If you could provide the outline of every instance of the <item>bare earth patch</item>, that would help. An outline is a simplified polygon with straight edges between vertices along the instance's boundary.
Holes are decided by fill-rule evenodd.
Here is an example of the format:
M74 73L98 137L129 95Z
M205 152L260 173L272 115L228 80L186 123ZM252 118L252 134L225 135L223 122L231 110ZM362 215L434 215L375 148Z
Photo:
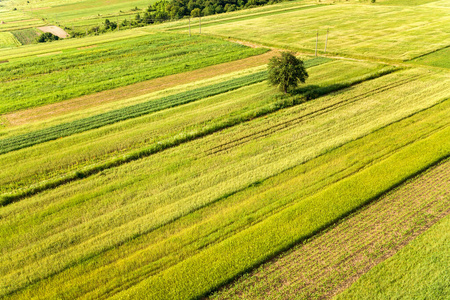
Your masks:
M172 87L229 73L236 71L258 66L268 63L269 59L276 54L276 51L270 51L264 54L235 61L212 66L184 73L176 74L138 83L123 87L105 91L72 99L65 101L3 115L9 124L9 126L16 126L40 120L44 120L51 117L92 107L107 103L143 95Z
M45 26L43 27L37 27L37 29L38 29L45 33L48 32L59 37L60 38L65 38L69 36L70 35L61 28L57 26Z
M428 171L421 176L405 184L329 230L304 244L300 245L267 263L220 290L209 298L216 299L328 299L345 290L362 275L381 262L393 255L403 247L442 218L450 213L450 160Z

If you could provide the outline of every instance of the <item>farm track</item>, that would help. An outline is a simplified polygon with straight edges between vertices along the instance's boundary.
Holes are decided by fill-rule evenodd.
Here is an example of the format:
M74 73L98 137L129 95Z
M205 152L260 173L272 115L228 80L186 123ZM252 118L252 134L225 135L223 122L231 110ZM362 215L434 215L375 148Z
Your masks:
M399 250L450 212L450 161L448 160L409 181L367 207L343 220L337 225L302 245L298 246L267 263L209 297L209 299L261 299L262 294L267 299L327 299L346 289L362 275L377 264L392 256Z
M274 125L255 133L248 135L239 138L214 147L206 151L207 155L213 155L223 151L226 151L234 147L256 139L266 137L274 133L284 131L316 117L328 113L333 110L356 102L366 98L374 94L384 92L389 90L409 83L423 76L424 75L416 75L409 78L402 80L376 88L358 95L330 105L323 108L291 119ZM340 90L341 93L344 90Z

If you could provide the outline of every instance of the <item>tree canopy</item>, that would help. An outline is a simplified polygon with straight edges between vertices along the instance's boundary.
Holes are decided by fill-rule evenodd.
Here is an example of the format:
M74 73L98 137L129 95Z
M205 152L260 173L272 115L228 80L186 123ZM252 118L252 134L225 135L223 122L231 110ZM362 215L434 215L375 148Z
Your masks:
M280 57L272 57L269 62L268 67L269 76L268 77L271 84L279 87L281 91L285 93L297 87L299 82L304 83L309 76L304 66L303 61L297 58L293 53L289 52L282 52Z

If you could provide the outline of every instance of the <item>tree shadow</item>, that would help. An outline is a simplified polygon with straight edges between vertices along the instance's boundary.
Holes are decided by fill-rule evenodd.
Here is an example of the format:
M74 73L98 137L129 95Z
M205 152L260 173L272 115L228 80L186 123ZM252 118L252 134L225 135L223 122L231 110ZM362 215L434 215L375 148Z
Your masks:
M304 97L305 100L311 100L330 93L349 87L349 85L347 84L332 84L324 86L314 85L301 86L297 88L292 90L290 93L291 95Z

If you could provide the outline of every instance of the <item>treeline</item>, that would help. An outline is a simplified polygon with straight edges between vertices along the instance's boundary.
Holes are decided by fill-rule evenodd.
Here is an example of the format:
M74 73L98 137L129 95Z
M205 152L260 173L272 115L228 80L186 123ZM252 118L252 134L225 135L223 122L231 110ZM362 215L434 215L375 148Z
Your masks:
M160 0L153 5L149 5L143 15L138 13L135 18L135 21L139 23L149 24L171 20L175 20L186 17L196 17L205 16L227 12L230 12L246 8L250 8L280 2L280 0L172 0L168 1L164 0Z
M71 36L74 37L92 34L98 34L123 28L128 28L145 26L150 24L159 23L167 21L190 17L198 17L229 12L281 2L283 0L168 0L160 0L153 4L143 11L139 12L130 20L125 19L120 22L115 22L108 19L100 26L95 26L83 32L71 31ZM140 11L137 7L133 11ZM71 28L65 28L67 31Z

